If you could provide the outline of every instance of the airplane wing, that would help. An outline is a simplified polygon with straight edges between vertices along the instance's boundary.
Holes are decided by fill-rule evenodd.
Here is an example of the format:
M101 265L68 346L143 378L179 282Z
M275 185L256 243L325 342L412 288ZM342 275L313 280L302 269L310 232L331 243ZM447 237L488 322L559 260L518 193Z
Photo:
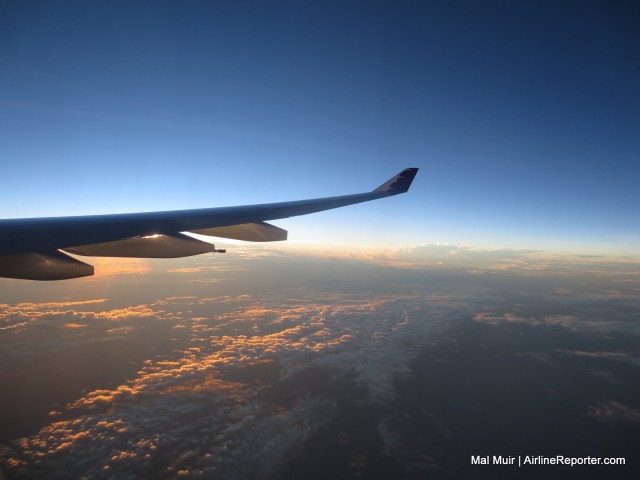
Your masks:
M266 221L313 213L405 193L409 188L417 172L418 168L407 168L371 192L306 200L255 205L172 211L84 216L16 219L0 220L0 277L36 280L59 280L93 275L94 267L67 254L105 257L172 258L189 256L210 252L221 252L213 244L198 240L183 233L187 232L224 238L258 242L286 240L287 231L271 225Z

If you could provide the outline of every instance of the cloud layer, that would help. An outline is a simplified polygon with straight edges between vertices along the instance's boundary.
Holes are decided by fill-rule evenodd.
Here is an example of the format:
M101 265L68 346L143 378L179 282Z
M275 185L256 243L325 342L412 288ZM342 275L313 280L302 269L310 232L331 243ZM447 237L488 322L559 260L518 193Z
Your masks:
M105 354L123 356L122 363L131 367L51 408L51 419L37 432L0 447L0 466L10 478L267 478L278 473L288 459L336 415L337 401L331 389L346 382L358 392L358 402L385 407L398 400L397 381L412 376L412 362L430 345L455 344L455 328L461 321L498 329L507 326L563 331L569 334L604 338L638 332L636 315L640 308L638 282L628 275L631 267L618 270L586 264L583 258L560 273L546 261L535 266L527 251L483 255L472 269L461 269L462 264L426 264L399 267L391 262L306 258L282 259L276 255L242 256L227 265L171 268L159 279L181 277L175 293L150 299L147 293L116 302L98 289L74 299L0 304L0 358L4 364L27 371L45 355L68 356L79 350L79 359L87 359L86 349L105 349ZM638 365L638 352L629 347L623 351L594 345L593 350L564 348L549 352L527 352L534 359L581 358ZM426 467L431 463L401 443L397 421L389 417L378 424L384 454ZM637 408L614 399L602 399L583 414L588 420L637 422ZM426 417L445 438L451 436L445 421L427 411ZM472 255L467 250L451 254L449 248L442 258Z
M164 358L146 361L135 377L115 388L93 390L70 404L60 419L43 428L38 434L22 439L3 451L8 471L18 476L109 478L134 478L138 476L206 478L215 473L218 478L258 478L279 467L277 459L290 453L332 416L336 400L323 396L297 398L293 403L274 401L272 387L258 377L246 382L227 380L258 366L273 370L280 382L292 381L317 368L330 368L337 377L351 376L366 391L370 403L385 403L394 399L394 378L409 374L409 363L424 344L435 339L444 326L441 299L418 296L378 295L312 295L298 290L295 299L273 298L270 303L248 296L236 299L208 297L165 298L152 304L92 312L72 310L69 304L42 305L48 315L32 305L22 307L30 316L25 328L37 321L53 321L63 316L69 329L68 319L124 323L133 318L173 322L173 329L189 331L189 339L182 350ZM211 304L235 303L232 311L211 316L205 315ZM108 335L127 335L133 326L119 326L105 330ZM81 305L101 305L100 300Z

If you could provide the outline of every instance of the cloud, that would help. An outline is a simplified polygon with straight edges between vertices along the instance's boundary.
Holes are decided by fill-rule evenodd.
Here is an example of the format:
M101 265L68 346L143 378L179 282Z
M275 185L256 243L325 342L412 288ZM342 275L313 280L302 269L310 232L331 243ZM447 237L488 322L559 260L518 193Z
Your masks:
M595 405L589 406L585 414L588 417L593 418L598 421L604 423L633 423L635 424L640 423L640 411L618 401L612 400L602 402L597 402Z
M474 321L496 326L505 323L521 323L539 325L543 323L539 320L531 317L525 318L513 312L509 312L498 314L494 313L482 312L474 315L473 318Z
M581 351L557 350L558 353L575 356L589 358L610 360L627 363L640 367L640 357L636 355L627 352L607 351Z
M452 245L435 244L403 248L391 253L387 253L387 257L392 259L400 265L411 266L438 266L461 267L466 269L482 267L494 270L502 270L520 268L526 268L530 263L532 257L541 252L535 250L499 249L485 249Z
M476 275L469 275L464 261L449 269L444 259L458 260L471 253L463 249L440 250L442 265L399 268L394 264L355 260L346 267L342 261L311 259L304 263L275 261L272 251L257 260L249 255L238 260L255 262L255 276L232 276L220 284L177 289L172 283L171 296L136 301L134 305L117 304L103 298L81 302L6 304L0 311L4 338L46 327L61 335L60 344L111 338L125 355L144 334L152 335L164 327L171 339L166 348L144 357L126 379L78 394L65 406L54 406L57 412L39 432L2 448L0 462L12 478L232 478L263 478L278 472L278 467L335 415L337 403L331 388L310 389L309 382L354 386L361 402L386 406L397 400L396 381L411 375L412 362L426 345L451 341L451 328L460 318L493 325L525 325L562 328L569 332L596 332L598 328L622 329L637 312L639 292L628 274L603 276L608 288L587 284L593 277L587 273L582 284L548 272L546 262L538 271L527 252L500 252L489 256ZM378 426L387 454L395 458L418 459L394 436L399 426L388 420ZM609 401L593 405L585 415L595 418L635 418L633 412ZM198 272L179 272L187 279L218 270L197 267ZM614 360L624 359L604 350L590 354ZM80 333L70 325L86 325ZM353 274L354 264L364 267ZM389 257L375 261L389 262Z
M86 321L106 320L111 321L121 321L131 319L149 318L161 316L153 309L153 305L139 305L122 308L95 310L96 306L102 305L108 300L104 299L95 299L95 300L61 302L21 303L13 305L5 305L0 312L0 330L14 330L19 333L45 325L59 325L66 328L79 328L88 326ZM74 322L68 320L79 320Z
M92 314L91 309L103 304L108 300L102 298L100 299L95 299L76 301L54 302L24 302L13 304L6 304L0 305L0 330L13 330L16 334L43 324L58 320L67 321L73 319L78 319L82 320ZM66 325L80 324L80 322L70 322Z
M105 332L109 335L113 335L122 336L127 335L131 333L136 330L137 330L137 328L130 326L125 326L127 327L123 327L113 328L108 330Z
M273 370L280 382L297 382L315 368L330 368L339 376L352 378L367 391L370 403L384 403L395 399L394 379L410 373L410 363L421 347L443 329L445 313L438 308L438 299L413 295L319 295L310 293L316 302L277 296L266 304L263 298L248 296L235 299L235 309L210 315L203 314L220 299L188 297L165 298L147 306L96 312L95 317L110 320L165 309L166 314L182 318L174 323L190 332L189 342L177 355L146 361L135 377L117 387L94 390L77 399L37 434L14 443L2 451L5 469L16 476L55 476L54 472L89 478L124 478L141 473L158 478L209 478L214 472L217 478L260 478L272 472L320 427L332 418L337 404L332 397L304 395L291 403L275 402L269 385L262 382L236 381L235 377L258 367ZM125 326L107 330L111 334L129 334L132 328Z
M186 273L188 274L204 272L219 273L225 273L242 271L246 271L246 268L235 266L226 265L222 264L223 265L210 265L176 268L168 269L167 272L170 273Z
M120 321L132 318L147 318L156 316L156 312L147 305L138 305L124 308L107 310L98 312L88 312L80 315L86 318L90 318L114 321Z
M93 306L97 304L101 304L107 301L106 299L91 299L91 300L56 302L43 302L39 303L33 302L24 302L13 304L0 304L0 321L5 322L15 318L27 318L32 319L54 313L59 314L70 312L83 311L83 307Z
M594 335L617 333L622 333L634 335L640 335L635 322L626 320L624 312L617 312L617 319L598 318L597 312L590 312L583 307L588 312L583 315L558 314L554 315L525 315L515 312L480 312L473 315L474 321L494 326L498 326L502 324L525 324L538 327L543 326L558 327L576 333Z

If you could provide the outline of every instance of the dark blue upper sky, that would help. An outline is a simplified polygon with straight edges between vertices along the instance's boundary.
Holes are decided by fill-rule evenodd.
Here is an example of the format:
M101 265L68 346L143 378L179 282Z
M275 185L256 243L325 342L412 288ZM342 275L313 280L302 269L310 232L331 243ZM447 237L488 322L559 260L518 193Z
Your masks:
M542 1L520 2L346 2L114 2L4 2L0 6L0 153L3 181L0 193L0 218L186 208L274 201L356 192L373 188L405 166L422 167L411 192L405 197L279 223L292 231L291 238L402 246L440 242L482 246L635 251L640 244L640 114L640 9L635 2Z

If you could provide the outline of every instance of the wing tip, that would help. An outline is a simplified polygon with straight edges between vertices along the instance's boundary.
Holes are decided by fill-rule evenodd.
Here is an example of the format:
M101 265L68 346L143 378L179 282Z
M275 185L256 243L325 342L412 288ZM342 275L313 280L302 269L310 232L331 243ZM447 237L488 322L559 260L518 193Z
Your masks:
M394 195L404 193L408 191L419 169L415 167L409 167L411 168L406 168L396 175L378 187L372 192L385 193L390 195Z

